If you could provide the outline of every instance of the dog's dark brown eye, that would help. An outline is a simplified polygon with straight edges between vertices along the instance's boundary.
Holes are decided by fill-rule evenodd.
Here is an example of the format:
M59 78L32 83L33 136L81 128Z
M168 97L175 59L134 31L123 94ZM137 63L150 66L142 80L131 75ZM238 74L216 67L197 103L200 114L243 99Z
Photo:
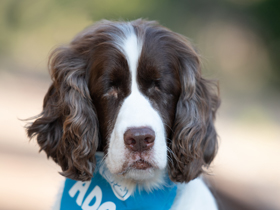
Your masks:
M118 85L118 81L110 81L109 86L109 87L116 88Z
M159 91L161 90L160 85L160 80L154 80L153 82L153 86L154 90Z
M160 80L149 80L151 81L146 81L146 84L148 88L149 92L151 92L151 93L156 91L157 92L161 91L161 87Z
M161 91L160 87L156 84L154 82L150 84L149 85L147 89L146 89L149 96L153 96L159 94Z
M111 97L118 98L118 88L114 87L112 87L102 96L107 97Z

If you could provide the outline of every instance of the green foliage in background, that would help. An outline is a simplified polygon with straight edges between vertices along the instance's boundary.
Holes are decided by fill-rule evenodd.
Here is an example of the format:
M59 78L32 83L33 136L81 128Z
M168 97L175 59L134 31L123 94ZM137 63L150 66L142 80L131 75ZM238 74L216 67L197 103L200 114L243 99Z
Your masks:
M272 73L269 80L271 84L280 84L280 17L279 13L280 9L280 0L274 0L179 0L89 0L85 1L63 0L0 0L0 61L9 58L18 58L23 60L23 62L33 56L34 58L42 56L39 52L44 52L50 45L69 42L75 34L90 24L101 19L126 20L136 19L140 17L152 20L157 20L163 25L173 30L186 35L196 41L198 33L203 28L218 22L223 22L226 26L227 22L235 23L251 30L262 40L268 52L271 63L270 69ZM26 57L21 55L26 53Z

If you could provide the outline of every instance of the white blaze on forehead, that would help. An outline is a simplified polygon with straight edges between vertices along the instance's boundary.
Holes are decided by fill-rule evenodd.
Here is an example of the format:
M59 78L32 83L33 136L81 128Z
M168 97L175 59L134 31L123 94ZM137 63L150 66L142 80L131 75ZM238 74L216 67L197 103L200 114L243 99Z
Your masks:
M128 35L127 39L124 44L123 49L126 56L130 71L132 75L132 79L135 79L136 77L138 62L142 48L142 43L139 41L138 40L136 35L133 32L129 35Z
M167 162L167 149L165 141L165 134L163 122L159 114L151 105L150 100L140 92L137 82L137 73L138 63L142 48L142 41L138 39L132 26L128 25L125 31L126 35L126 39L121 39L122 43L118 45L126 57L131 77L130 95L125 99L119 112L109 141L108 156L105 161L111 173L118 173L122 171L125 162L130 161L130 154L125 146L123 136L126 130L132 127L148 126L154 130L156 138L151 152L152 162L160 169L164 169Z

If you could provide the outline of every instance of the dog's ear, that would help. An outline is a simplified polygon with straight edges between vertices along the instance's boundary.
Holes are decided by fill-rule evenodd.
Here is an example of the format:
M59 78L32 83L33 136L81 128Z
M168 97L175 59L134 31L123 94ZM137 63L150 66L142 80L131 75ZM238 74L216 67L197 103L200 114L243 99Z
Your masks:
M178 50L179 74L181 86L181 93L177 103L176 114L173 127L173 133L172 140L170 144L171 153L169 154L172 159L169 165L169 173L171 180L178 182L187 182L197 177L203 170L203 166L207 168L215 156L217 149L217 136L214 124L215 115L220 103L218 90L218 86L214 82L202 78L200 66L199 56L184 37L178 36L176 34L178 41Z
M87 62L85 55L81 53L74 43L67 47L61 47L54 50L50 56L49 62L49 66L53 82L44 98L43 111L33 123L27 126L27 133L30 138L36 136L41 149L45 151L48 157L50 157L61 166L63 172L60 174L72 179L85 181L91 179L95 166L95 154L98 144L98 121L88 88L86 76Z

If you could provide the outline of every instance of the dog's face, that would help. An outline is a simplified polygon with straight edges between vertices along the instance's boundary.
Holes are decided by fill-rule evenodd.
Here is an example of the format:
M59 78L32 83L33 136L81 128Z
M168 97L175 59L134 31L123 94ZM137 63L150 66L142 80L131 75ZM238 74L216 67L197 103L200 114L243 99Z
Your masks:
M152 28L145 31L145 35L138 34L144 29L128 24L122 24L114 26L120 31L117 34L112 32L109 27L107 31L108 37L106 41L99 45L93 54L93 63L91 67L89 81L89 90L96 109L100 126L101 136L101 142L100 149L106 152L107 155L105 161L107 166L111 173L123 175L127 178L143 180L153 178L158 171L165 169L167 162L167 137L169 137L180 92L180 87L179 76L172 59L172 50L163 50L169 47L167 43L160 43L158 35L159 31ZM159 42L155 48L151 43Z
M90 179L95 167L95 154L97 150L104 151L105 155L104 161L111 174L139 183L147 181L155 182L160 179L167 169L171 179L180 182L186 182L198 176L202 171L202 167L210 164L214 157L217 145L216 134L213 123L219 102L218 96L210 89L212 84L201 77L198 56L185 38L158 25L154 22L137 20L127 23L105 21L87 29L76 37L68 47L59 48L52 53L50 61L53 83L45 97L44 104L44 109L41 115L33 124L28 127L28 133L30 137L37 135L38 142L42 149L62 167L63 175L73 179L86 180Z

